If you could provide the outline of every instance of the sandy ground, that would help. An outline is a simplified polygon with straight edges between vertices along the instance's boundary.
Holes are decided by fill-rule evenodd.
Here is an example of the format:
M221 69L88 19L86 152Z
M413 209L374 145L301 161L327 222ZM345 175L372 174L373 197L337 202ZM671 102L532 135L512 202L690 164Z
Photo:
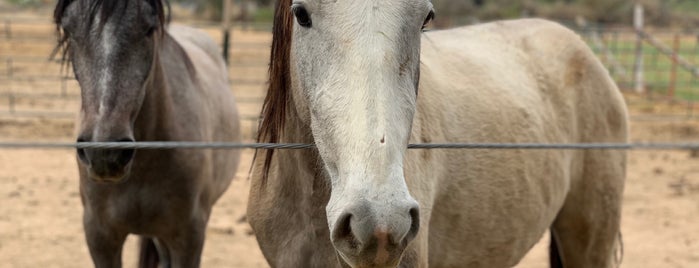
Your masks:
M82 210L79 198L76 166L73 150L27 149L21 150L0 150L0 247L0 267L89 267L90 259L82 235L81 216ZM629 154L628 178L624 204L623 227L625 250L623 267L699 267L699 158L692 158L689 152L659 151L636 151ZM262 267L266 266L248 226L244 219L248 187L246 175L251 158L251 151L246 151L235 181L216 206L207 233L207 241L203 257L203 267ZM72 123L68 120L0 119L0 133L3 140L71 140ZM639 122L633 124L634 140L690 140L699 134L699 122ZM546 267L546 237L518 267ZM124 261L127 268L135 265L135 240L130 240L125 247Z
M26 149L20 150L0 149L0 267L89 267L91 262L82 234L81 216L82 212L78 190L78 176L73 150ZM622 267L699 267L699 158L692 158L689 152L665 151L634 151L629 154L628 176L624 202L623 227L625 253ZM253 151L245 151L236 179L216 206L207 231L207 240L203 255L203 267L267 267L244 218L248 189L247 172ZM71 118L48 118L0 116L0 141L72 141L73 123ZM232 79L264 79L264 65L267 57L264 44L269 42L269 34L250 32L234 32L233 62L231 72ZM636 141L686 141L699 139L699 121L659 121L657 117L643 115L635 118L632 128L632 139ZM15 104L17 109L63 112L74 112L79 101L74 97L78 92L74 82L69 82L66 91L70 97L44 99L34 96L17 99ZM33 41L25 42L15 40L10 42L0 42L0 56L47 56L53 46L49 43ZM55 82L28 81L11 81L9 86L0 80L0 93L55 94L59 92ZM547 267L547 236L541 241L517 267ZM57 74L57 66L44 63L43 67L15 63L13 75ZM239 99L263 97L262 85L233 84L233 92ZM134 267L136 258L135 240L130 239L125 247L124 262L126 267ZM641 99L634 102L637 113L655 113L669 108L648 105ZM259 110L259 104L254 101L240 102L241 114L253 117ZM53 34L50 25L25 25L24 31L48 35ZM0 112L8 109L8 103L0 98ZM248 122L243 132L248 138L253 123ZM216 39L221 38L218 32L210 29L210 34ZM682 113L682 108L675 109L671 111Z
M43 150L0 150L0 232L0 267L90 267L90 258L82 234L81 218L82 212L78 190L78 176L73 150ZM249 152L244 155L238 175L226 194L218 203L207 230L207 242L203 259L203 267L264 267L264 261L247 224L244 220L248 183L246 175L251 159ZM136 239L131 239L126 245L124 259L125 267L134 267L136 258Z

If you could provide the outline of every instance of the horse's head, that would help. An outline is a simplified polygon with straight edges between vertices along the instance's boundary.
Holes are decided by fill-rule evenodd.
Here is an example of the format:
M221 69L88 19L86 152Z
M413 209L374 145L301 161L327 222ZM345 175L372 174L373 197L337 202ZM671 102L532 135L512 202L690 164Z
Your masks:
M69 59L81 88L81 110L78 142L126 142L135 140L133 128L143 102L157 56L156 46L163 27L163 3L159 0L130 0L120 1L98 0L60 0L55 10L54 18L59 34L59 47L64 48L64 58ZM128 174L135 151L128 150L77 149L79 162L87 168L93 180L105 182L119 182Z
M283 77L286 70L279 70L280 61L289 61L287 82L292 84L288 98L310 129L331 182L331 195L326 210L333 244L342 260L353 267L397 265L408 243L416 236L419 226L419 205L409 192L404 178L403 163L415 111L420 61L420 48L422 29L434 16L432 5L429 0L377 0L355 1L307 0L281 0L275 13L275 38L273 46L271 74ZM282 107L268 100L264 116L270 121ZM284 83L271 77L271 93L276 82ZM276 134L262 133L262 137L269 136L273 141ZM264 124L260 130L269 131Z

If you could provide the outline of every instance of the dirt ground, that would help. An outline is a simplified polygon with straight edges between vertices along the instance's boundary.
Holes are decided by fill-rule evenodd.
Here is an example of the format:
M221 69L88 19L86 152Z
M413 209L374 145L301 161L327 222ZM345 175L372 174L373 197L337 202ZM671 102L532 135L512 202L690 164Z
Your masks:
M79 198L76 167L73 150L26 149L22 150L0 150L0 248L0 267L88 267L91 261L82 236L81 217L82 210ZM699 158L692 158L689 152L663 151L634 151L629 154L628 174L623 215L624 259L622 267L699 267L699 162ZM248 187L246 175L251 158L251 151L245 151L243 161L234 182L216 206L207 233L207 240L203 255L203 267L266 267L265 263L247 224L244 219ZM0 123L1 140L71 140L72 121L68 120L2 119ZM699 122L660 122L634 122L632 129L634 141L686 141L696 138L699 133ZM547 237L543 239L518 267L547 267ZM131 239L125 247L124 261L127 267L135 266L136 252L135 240Z
M35 149L9 150L0 148L0 267L90 267L91 261L83 238L81 222L82 209L78 192L78 176L73 150ZM629 154L628 174L624 202L623 220L624 256L622 267L699 267L699 157L692 157L689 152L673 151L634 151ZM252 151L245 151L236 179L227 192L216 205L207 232L207 240L203 255L203 267L267 267L244 217L249 184L246 178ZM69 118L0 116L0 141L72 141L73 120ZM699 121L667 120L649 115L634 116L632 127L632 141L690 141L699 139ZM244 40L259 47L255 50L234 40L232 72L232 78L259 78L264 76L265 48L263 44L269 41L268 34L234 32L235 40ZM30 97L24 99L18 98L16 105L21 109L38 109L43 111L74 112L78 102L75 97L41 99ZM44 56L51 48L51 44L32 42L0 43L0 56ZM543 239L517 267L547 267L547 236ZM40 85L37 80L24 83L14 81L8 91L18 93L57 92L55 82ZM239 98L260 98L263 93L261 85L234 85L233 92ZM125 247L124 258L125 267L134 267L136 258L135 239L130 239ZM253 117L259 110L259 103L247 101L240 105L241 114ZM37 67L17 66L17 75L36 75ZM27 31L51 34L52 28L45 25L30 26ZM637 113L657 113L657 108L642 104L635 108ZM67 93L78 94L75 85L69 86ZM252 125L248 124L243 132L249 138ZM263 63L259 67L242 66L250 62ZM8 104L0 98L0 111L6 109ZM51 70L39 69L44 73L58 72L54 65ZM208 31L218 40L217 31ZM0 80L0 93L6 89Z

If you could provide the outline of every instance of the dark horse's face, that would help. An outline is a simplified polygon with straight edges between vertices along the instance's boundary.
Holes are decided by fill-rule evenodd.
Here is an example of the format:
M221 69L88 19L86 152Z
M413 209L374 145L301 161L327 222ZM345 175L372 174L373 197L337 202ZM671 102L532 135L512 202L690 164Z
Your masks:
M56 8L55 17L66 53L71 62L81 89L81 113L78 142L129 142L135 140L133 128L146 94L146 90L156 58L156 40L162 24L162 17L156 10L160 1L136 0L113 1L109 0L61 0ZM127 177L135 150L78 149L79 162L88 170L90 179L101 182L118 182Z

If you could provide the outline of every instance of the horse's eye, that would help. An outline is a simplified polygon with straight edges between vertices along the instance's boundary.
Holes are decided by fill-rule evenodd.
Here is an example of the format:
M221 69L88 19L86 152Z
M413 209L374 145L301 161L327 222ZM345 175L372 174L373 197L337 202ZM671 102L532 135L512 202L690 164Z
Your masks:
M435 12L431 10L425 19L422 26L422 30L425 30L432 20L434 20L435 16Z
M151 26L151 28L150 26L146 32L146 36L148 37L152 37L153 33L155 32L157 27L153 26Z
M298 24L302 26L303 27L310 28L312 25L312 21L309 14L306 9L303 5L294 5L292 8L293 13L297 20Z

